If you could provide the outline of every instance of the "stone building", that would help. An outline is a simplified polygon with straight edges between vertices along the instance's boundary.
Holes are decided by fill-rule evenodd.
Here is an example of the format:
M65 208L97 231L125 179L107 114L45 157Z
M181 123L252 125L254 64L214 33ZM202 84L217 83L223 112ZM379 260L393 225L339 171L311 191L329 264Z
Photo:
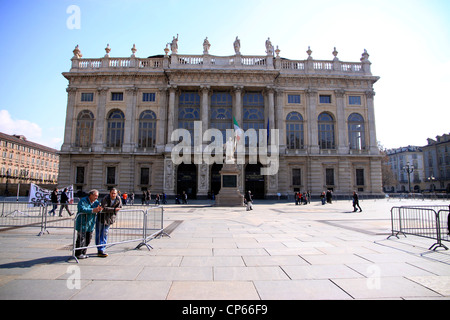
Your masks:
M0 195L15 195L16 197L19 183L22 185L19 190L20 195L25 195L29 188L30 183L38 184L48 188L56 185L58 181L59 159L58 151L54 149L27 140L25 136L21 135L11 135L0 133L0 150L1 154L0 163Z
M442 136L438 136L434 139L428 138L426 146L422 147L424 155L425 177L429 191L444 191L450 194L450 134L443 134Z
M249 163L239 164L238 188L243 192L249 189L258 198L269 198L309 190L316 196L326 189L332 189L335 194L349 194L354 190L370 195L382 194L381 159L377 145L374 106L374 85L380 78L372 75L369 56L365 49L359 62L344 62L339 60L336 48L332 53L334 58L328 61L314 60L309 48L306 60L289 60L280 57L280 52L267 39L265 55L249 56L241 54L239 38L234 43L235 54L230 56L216 56L208 54L211 43L205 38L202 55L179 54L178 37L165 47L165 54L142 58L135 57L137 49L133 45L131 58L111 58L108 44L104 58L90 59L83 58L79 47L75 47L71 71L62 73L69 83L64 143L60 155L59 185L74 184L75 189L86 191L94 187L105 193L110 187L116 187L123 192L135 192L137 196L144 190L173 196L186 191L190 198L204 198L219 191L221 164L193 163L174 164L170 154L179 141L170 141L174 129L183 128L193 135L196 125L201 124L202 134L211 127L220 130L225 137L226 129L233 129L234 118L243 131L251 129L279 129L279 170L275 175L261 176L262 163ZM200 143L203 151L208 144L203 139Z

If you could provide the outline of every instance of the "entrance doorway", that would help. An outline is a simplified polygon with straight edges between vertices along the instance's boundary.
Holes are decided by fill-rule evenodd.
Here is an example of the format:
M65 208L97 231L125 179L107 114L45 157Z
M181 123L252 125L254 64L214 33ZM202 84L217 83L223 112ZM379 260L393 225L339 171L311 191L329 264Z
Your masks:
M183 164L178 165L177 174L177 194L182 196L184 190L187 194L189 199L196 199L197 195L197 168L195 164Z
M262 165L259 163L255 164L248 164L245 168L245 191L246 193L249 189L255 199L264 199L265 195L265 176L261 175L261 171Z

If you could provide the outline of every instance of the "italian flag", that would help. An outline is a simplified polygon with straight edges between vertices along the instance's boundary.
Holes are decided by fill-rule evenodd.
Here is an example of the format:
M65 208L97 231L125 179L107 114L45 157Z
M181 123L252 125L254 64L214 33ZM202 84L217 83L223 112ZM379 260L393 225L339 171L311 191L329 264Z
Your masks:
M235 133L236 143L238 143L243 135L244 132L243 131L239 126L237 121L236 121L235 117L233 117L234 127Z

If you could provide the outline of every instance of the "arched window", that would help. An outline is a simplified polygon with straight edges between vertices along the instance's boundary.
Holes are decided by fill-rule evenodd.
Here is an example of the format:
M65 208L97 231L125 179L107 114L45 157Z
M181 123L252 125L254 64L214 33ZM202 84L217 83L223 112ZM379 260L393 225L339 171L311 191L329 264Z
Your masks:
M360 114L354 113L349 116L348 121L349 148L352 150L365 150L365 133L364 118Z
M94 118L93 113L87 110L83 110L85 111L80 112L77 119L76 136L75 146L79 147L91 147L93 140Z
M265 129L265 125L264 120L265 120L264 113L264 96L260 93L245 93L243 99L243 128L245 132L249 129L255 129L258 139L257 143L259 144L259 129ZM246 137L245 145L249 145L248 137Z
M320 149L325 150L335 149L335 123L334 119L331 114L324 112L319 115L318 119L318 123L319 145Z
M121 147L123 143L125 117L122 111L118 110L113 110L109 115L107 119L107 136L106 147Z
M290 112L286 118L286 144L288 149L304 149L304 129L303 118L300 113L296 112Z
M226 129L233 129L232 122L232 99L231 94L218 92L213 94L211 98L211 123L210 127L217 129L221 131L223 136L223 143L227 142L226 141Z
M151 148L155 147L156 141L156 120L157 118L155 112L148 110L141 113L139 120L139 127L138 148Z
M191 136L191 146L194 142L194 127L195 121L200 121L200 95L195 92L182 92L179 98L178 123L178 128L182 128L188 130Z

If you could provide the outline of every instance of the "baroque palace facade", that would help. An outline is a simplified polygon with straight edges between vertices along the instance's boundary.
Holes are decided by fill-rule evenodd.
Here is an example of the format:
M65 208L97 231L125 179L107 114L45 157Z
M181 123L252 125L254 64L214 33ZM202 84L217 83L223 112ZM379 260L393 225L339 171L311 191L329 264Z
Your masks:
M359 62L343 62L338 59L336 48L333 53L334 59L327 61L314 60L308 48L306 60L289 60L280 57L280 50L273 47L269 38L266 42L266 55L248 56L240 54L240 41L237 37L234 44L235 56L214 56L209 54L209 41L205 39L202 56L178 54L178 36L166 46L164 55L141 58L136 57L136 46L132 47L132 56L127 58L114 58L109 55L111 48L107 45L105 57L96 59L83 58L79 47L75 47L71 70L62 74L69 81L64 143L60 153L59 185L73 184L75 190L87 191L95 187L102 193L115 186L122 192L133 192L139 196L144 189L154 193L165 193L170 197L186 191L189 198L205 198L220 191L222 164L190 163L175 164L170 155L177 142L171 140L172 131L181 127L194 134L194 124L200 122L203 132L209 128L217 128L225 134L225 129L233 129L234 118L241 129L279 129L279 170L275 175L261 176L261 163L238 164L238 188L243 193L249 189L258 198L269 198L310 190L313 197L330 188L335 194L350 194L355 190L368 195L382 194L381 159L376 137L373 87L380 77L372 76L368 54L365 49ZM209 144L203 141L203 149Z

